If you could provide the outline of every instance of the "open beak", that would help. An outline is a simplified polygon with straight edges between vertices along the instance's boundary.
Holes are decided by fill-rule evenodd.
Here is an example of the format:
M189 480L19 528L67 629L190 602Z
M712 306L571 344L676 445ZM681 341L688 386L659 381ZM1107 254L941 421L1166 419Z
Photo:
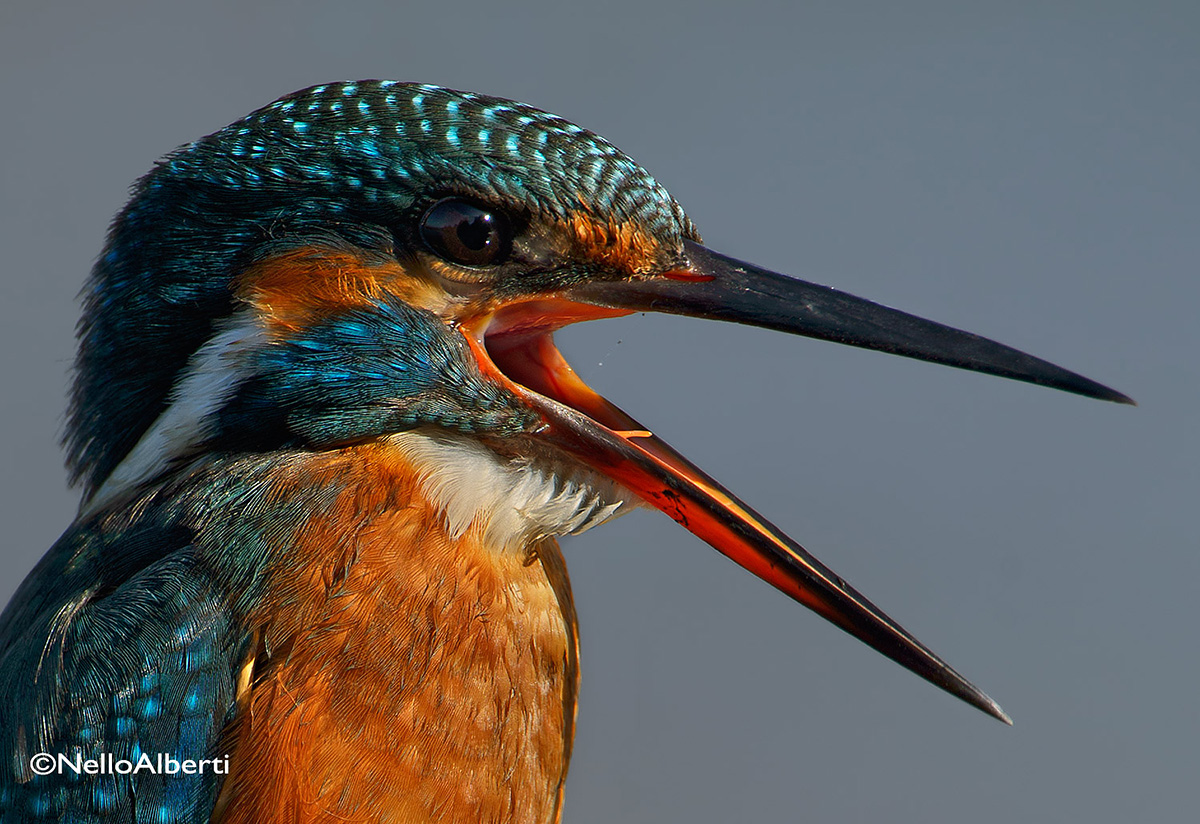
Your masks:
M1126 395L1002 344L839 292L755 267L685 241L686 265L664 275L644 279L585 284L553 299L513 304L464 326L469 343L484 370L523 398L546 422L537 436L626 487L746 569L911 671L1005 723L1012 723L1001 707L785 534L629 416L585 385L553 345L552 330L574 320L655 311L733 321L874 349L1039 384L1105 400L1133 403Z

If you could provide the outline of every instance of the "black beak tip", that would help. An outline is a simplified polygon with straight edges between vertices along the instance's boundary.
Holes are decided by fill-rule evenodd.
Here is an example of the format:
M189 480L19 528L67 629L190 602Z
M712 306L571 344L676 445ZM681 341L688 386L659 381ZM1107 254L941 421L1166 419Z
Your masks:
M1138 406L1137 402L1127 395L1076 373L1049 365L1051 373L1030 378L1017 375L1003 375L1028 382L1042 385L1093 399L1125 405Z
M1013 719L1002 709L998 703L985 694L979 693L979 701L973 702L975 706L990 716L1000 721L1009 727L1013 726Z

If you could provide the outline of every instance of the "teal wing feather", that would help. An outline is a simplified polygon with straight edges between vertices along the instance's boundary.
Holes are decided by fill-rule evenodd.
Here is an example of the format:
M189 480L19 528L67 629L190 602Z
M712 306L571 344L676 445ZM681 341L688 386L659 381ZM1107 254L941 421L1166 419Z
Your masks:
M210 763L203 774L162 775L144 768L127 775L76 775L71 768L37 776L30 761L40 752L74 759L157 760L159 752L178 761L220 758L219 736L235 711L235 677L248 643L247 633L236 625L227 596L192 544L189 531L150 525L106 536L85 526L68 531L21 586L0 621L0 822L207 822L223 778Z

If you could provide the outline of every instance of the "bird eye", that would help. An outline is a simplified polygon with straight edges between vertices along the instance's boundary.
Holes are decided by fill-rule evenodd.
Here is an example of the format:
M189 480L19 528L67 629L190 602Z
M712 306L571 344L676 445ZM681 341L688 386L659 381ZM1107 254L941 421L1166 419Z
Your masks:
M471 266L481 266L501 263L507 256L511 248L511 232L507 221L502 214L485 209L464 200L449 198L436 202L425 213L420 222L420 234L425 243L434 253L451 262Z

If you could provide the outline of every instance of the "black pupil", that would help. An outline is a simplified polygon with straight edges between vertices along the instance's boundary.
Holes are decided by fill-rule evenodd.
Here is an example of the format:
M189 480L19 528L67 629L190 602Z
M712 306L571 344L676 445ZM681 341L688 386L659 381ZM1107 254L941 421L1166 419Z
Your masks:
M420 227L421 236L430 249L444 259L460 264L476 266L498 263L507 254L509 241L507 224L501 215L466 201L451 198L435 203L424 215Z
M474 251L483 250L491 242L495 242L494 217L488 213L480 213L472 219L465 217L459 223L457 227L458 238L464 246Z

